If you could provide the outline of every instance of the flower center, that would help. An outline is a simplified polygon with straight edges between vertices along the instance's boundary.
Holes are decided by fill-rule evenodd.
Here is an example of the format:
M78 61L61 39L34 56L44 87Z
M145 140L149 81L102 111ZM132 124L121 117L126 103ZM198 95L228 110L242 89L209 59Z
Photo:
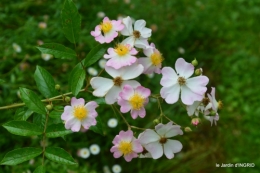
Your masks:
M222 109L223 108L223 104L222 101L218 101L218 109Z
M143 97L136 93L130 98L130 101L129 99L130 104L134 110L139 110L143 107L145 100Z
M129 142L124 141L120 142L120 143L118 148L120 152L121 151L124 155L130 154L132 151L132 144Z
M141 34L139 31L135 30L133 31L133 35L136 39L139 38L140 38Z
M102 22L100 25L100 27L103 33L107 33L112 29L112 25L110 21L105 21L107 22Z
M163 58L161 54L159 53L161 52L154 52L151 56L151 58L150 56L153 65L156 66L160 65L163 60Z
M162 144L163 144L167 142L167 138L163 137L158 141Z
M74 109L74 115L77 119L82 120L86 118L88 114L88 110L83 106L75 106Z
M185 85L186 83L186 79L183 77L179 77L178 80L179 85Z
M207 106L210 101L209 98L205 97L204 97L202 101L203 105L206 106Z
M129 53L130 47L128 45L118 44L115 49L114 49L116 53L120 56L123 56Z
M122 78L120 77L116 77L113 81L115 86L119 86L120 87L123 82Z

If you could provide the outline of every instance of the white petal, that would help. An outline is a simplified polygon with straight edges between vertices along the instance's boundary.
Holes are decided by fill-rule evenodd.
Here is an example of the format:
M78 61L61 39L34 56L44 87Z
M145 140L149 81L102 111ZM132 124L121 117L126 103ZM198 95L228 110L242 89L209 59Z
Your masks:
M133 79L139 76L143 72L144 68L141 64L133 64L133 65L120 68L120 71L119 69L122 79L125 80Z
M125 18L124 17L123 21L122 21L125 26L123 30L122 29L121 34L125 36L129 36L132 35L133 31L132 22L132 20L129 16Z
M113 86L108 92L105 97L105 100L107 104L114 104L117 100L117 99L119 96L119 94L121 90L121 88L117 86Z
M177 72L180 75L178 76L185 77L186 79L188 78L192 75L194 71L194 67L191 63L187 63L183 58L178 58L175 64L175 68Z
M128 37L122 41L122 44L128 44L132 46L130 47L133 47L135 43L135 39L134 36L129 36L131 37Z
M191 105L187 105L187 107L186 107L188 115L191 116L193 115L201 102L200 101L196 101Z
M134 80L129 80L127 81L123 81L122 85L121 86L122 89L125 85L129 85L133 87L134 88L136 88L141 85L140 83Z
M162 137L166 137L168 138L178 135L182 135L183 133L181 129L180 130L180 126L176 125L173 125L173 122L169 122L166 124L161 124L161 123L155 126L155 129L158 134Z
M152 67L152 61L151 63L150 58L138 58L138 64L139 62L142 66L143 65L144 69L144 73L151 65Z
M157 141L161 140L160 139L160 137L154 130L148 129L146 130L138 136L138 138L141 144L145 145L146 144Z
M175 85L168 87L163 87L160 92L161 95L165 100L168 104L173 104L177 102L179 98L180 90L180 88L179 84L175 84Z
M149 43L148 43L147 39L143 38L145 39L142 38L137 39L135 40L134 45L135 47L144 49L149 47Z
M194 92L201 95L205 95L204 94L207 90L206 85L208 84L209 80L206 76L199 76L191 78L190 78L186 80L186 86L188 87Z
M163 154L163 148L161 144L157 141L157 142L150 143L144 146L146 150L150 153L153 159L157 159L161 157Z
M204 97L203 94L199 95L201 94L194 93L191 89L184 85L184 86L181 87L181 99L184 104L188 105L192 105L194 101L201 101L203 98Z
M108 74L114 78L121 76L120 71L114 68L109 66L105 66L105 70Z
M98 97L102 97L107 94L107 92L111 89L114 84L112 80L110 79L105 78L101 77L95 77L91 79L90 83L93 89L94 89L93 94L93 95Z
M168 139L166 143L164 145L164 153L168 159L172 159L174 157L174 153L180 152L182 148L182 144L178 141L176 140L172 140Z
M134 24L134 30L136 30L140 31L144 28L146 24L145 20L137 20Z
M165 87L168 87L173 85L177 83L178 77L175 71L176 70L174 70L170 67L165 67L161 70L162 76L162 80L161 78L160 84Z
M141 31L141 36L144 38L149 38L151 35L152 30L148 28L144 27Z

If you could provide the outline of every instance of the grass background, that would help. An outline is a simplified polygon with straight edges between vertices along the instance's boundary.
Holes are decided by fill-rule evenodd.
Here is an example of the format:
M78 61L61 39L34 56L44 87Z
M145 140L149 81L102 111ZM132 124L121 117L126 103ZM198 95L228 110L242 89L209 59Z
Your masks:
M75 133L66 137L66 143L62 138L48 140L49 145L63 147L73 155L79 163L79 167L62 166L47 161L48 172L66 172L70 170L76 172L102 172L102 168L106 165L111 168L113 164L120 164L124 172L150 173L155 172L194 172L198 173L215 172L226 172L257 173L260 168L259 147L260 142L259 127L260 109L259 105L260 49L259 45L260 33L259 19L260 15L260 0L232 0L212 1L202 0L198 1L188 0L177 1L155 0L130 0L132 1L110 0L99 1L93 0L74 0L82 17L82 28L80 42L77 47L81 59L97 44L89 33L102 19L97 17L97 13L102 11L111 19L116 19L120 16L130 16L137 20L142 19L146 20L147 26L154 29L150 41L155 43L157 48L162 52L165 59L163 66L173 66L177 58L181 57L190 62L196 57L205 74L210 78L209 86L216 86L216 98L224 102L224 108L219 112L220 118L217 126L210 126L209 122L205 121L197 128L192 127L193 131L177 137L183 144L183 150L172 161L162 158L156 161L148 159L135 159L129 163L125 162L122 158L114 160L109 150L113 138L121 129L126 130L126 126L122 122L119 117L113 114L109 106L100 106L98 111L104 123L104 129L107 135L104 137L90 131L86 133ZM33 76L37 64L49 71L54 77L56 82L60 84L63 92L69 92L67 80L69 73L77 61L54 59L47 61L43 60L39 51L35 48L40 40L46 43L51 42L61 43L74 49L74 45L68 42L62 33L60 12L62 8L63 0L54 1L40 0L33 1L27 0L17 1L0 0L0 78L7 82L0 84L0 106L21 102L16 93L21 86L37 91ZM20 147L40 145L40 138L21 137L9 134L4 128L0 126L0 159L9 151ZM190 126L190 120L185 111L177 105L171 105L163 104L163 111L174 120L184 126ZM77 148L88 147L95 142L101 146L101 153L84 160L76 156ZM133 121L129 120L132 124L140 126L151 126L153 120L159 113L156 107L156 103L149 103L148 108L148 113L145 119ZM36 157L34 165L26 163L14 167L6 166L0 166L0 172L24 172L28 170L33 171L36 166L40 164L41 159ZM158 93L161 87L159 83L161 76L157 75L152 79L145 76L140 77L143 85L151 88L153 93ZM216 168L216 163L255 163L255 168ZM0 125L12 119L16 109L1 111ZM112 129L106 126L106 121L112 117L117 117L120 121L118 128ZM16 53L12 46L13 42L19 44L22 49L22 53ZM37 24L44 21L48 24L46 29L40 29ZM80 96L87 98L92 97L83 92ZM181 54L178 49L183 48L185 53ZM95 68L100 69L96 63Z

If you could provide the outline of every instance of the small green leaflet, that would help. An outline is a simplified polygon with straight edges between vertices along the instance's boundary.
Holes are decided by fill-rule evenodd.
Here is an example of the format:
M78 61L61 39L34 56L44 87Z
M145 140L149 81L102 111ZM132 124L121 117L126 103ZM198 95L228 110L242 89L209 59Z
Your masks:
M74 160L70 154L63 149L58 147L47 147L45 151L45 155L48 159L58 163L70 165L77 165L77 164Z
M64 46L64 45L56 43L48 43L44 44L36 48L38 49L42 52L41 53L47 54L51 54L52 55L56 58L65 59L72 59L77 57L76 52L73 50L69 48Z
M26 121L11 121L4 124L3 123L3 127L7 129L10 133L17 135L24 136L28 136L41 135L42 133L42 129L38 126L36 124L30 123Z
M98 45L92 49L87 55L86 58L85 57L83 61L82 61L85 67L86 67L90 66L96 62L101 58L103 57L107 49L108 48L102 45Z
M61 12L62 22L63 28L63 32L66 37L70 42L75 44L76 43L79 41L79 35L81 27L81 17L78 12L77 8L73 2L71 1L73 0L65 0L62 11Z
M42 166L38 166L33 173L45 173L46 171L46 167L41 165Z
M54 124L47 127L46 134L47 137L52 138L60 137L71 133L74 133L70 130L65 129L64 125L65 126L63 123L58 123L60 124Z
M20 88L20 92L21 98L27 107L31 110L37 113L42 114L46 114L46 110L44 105L41 101L39 97L32 91L28 89L24 88Z
M6 154L1 162L1 165L16 165L18 164L34 158L42 153L42 149L41 148L27 147L25 148L16 149L12 151L11 151Z
M78 63L73 69L70 74L69 79L69 83L70 89L75 97L76 95L77 97L77 95L81 89L84 83L86 75L85 71L82 66L81 63Z

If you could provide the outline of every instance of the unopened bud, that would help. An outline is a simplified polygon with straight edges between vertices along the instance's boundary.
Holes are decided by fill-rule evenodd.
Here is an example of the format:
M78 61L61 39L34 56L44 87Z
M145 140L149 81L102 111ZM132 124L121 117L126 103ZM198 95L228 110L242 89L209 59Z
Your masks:
M210 116L215 116L216 114L216 112L212 110L210 113Z
M198 61L196 59L196 58L191 62L193 66L197 66L198 65Z
M68 102L66 103L70 102L71 98L67 96L66 98L65 96L65 102Z
M218 109L222 109L223 108L223 104L222 101L218 101Z
M60 90L60 86L61 85L57 84L55 85L55 89L59 91Z
M195 71L195 75L198 76L202 74L202 68L197 69Z
M192 125L196 126L200 123L200 119L198 118L193 118L191 122Z
M190 127L185 127L184 131L187 132L191 132L192 131Z
M153 123L157 125L158 124L161 122L157 119L155 119L154 121L153 119Z
M46 105L47 110L49 110L49 111L53 109L53 105L51 104L47 104L49 105Z

